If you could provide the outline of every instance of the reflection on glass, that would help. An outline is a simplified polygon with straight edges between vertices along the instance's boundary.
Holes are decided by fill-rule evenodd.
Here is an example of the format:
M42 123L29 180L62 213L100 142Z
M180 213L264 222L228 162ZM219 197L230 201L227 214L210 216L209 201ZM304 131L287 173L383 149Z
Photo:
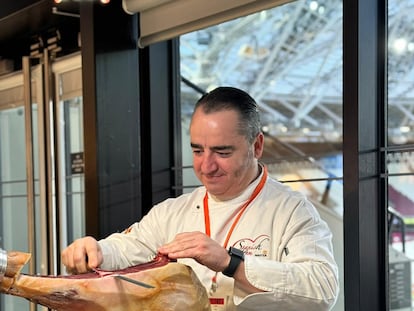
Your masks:
M414 8L414 0L390 0L388 3L388 106L388 131L389 143L392 145L401 145L414 144L414 102L412 99L414 96L414 90L413 86L414 80L414 19L412 12Z
M342 34L342 0L324 1L297 1L184 35L180 37L181 73L183 80L181 87L183 176L183 192L191 191L199 182L192 171L192 155L189 136L189 123L195 102L205 92L218 86L233 86L246 90L257 101L262 113L261 117L265 136L265 150L261 161L268 166L269 174L296 190L303 192L312 200L333 231L335 254L339 264L341 284L343 289L343 247L342 216L343 212L342 117ZM342 290L334 311L345 310Z
M61 124L65 126L60 130L62 134L61 141L65 143L61 145L61 154L65 157L61 160L64 165L64 181L61 186L65 194L65 198L62 202L62 209L66 211L68 231L67 241L72 241L77 238L81 237L85 235L85 225L83 220L85 219L84 192L84 173L82 168L83 158L83 106L82 97L78 96L65 100L60 103L62 115L61 116ZM78 168L76 162L80 164Z
M389 225L389 288L390 310L412 310L413 301L414 297L412 291L413 278L414 238L414 195L412 189L414 189L414 174L411 175L390 177L388 190L389 204L389 215L388 219ZM399 163L393 163L393 170L405 170L404 164L400 166Z
M388 142L390 147L387 153L388 191L389 264L389 292L390 310L411 310L414 305L414 298L413 283L414 279L412 262L414 258L414 115L414 35L413 16L414 0L389 0L388 5L388 105L387 109L388 115Z
M12 108L6 105L2 107L0 106L0 247L6 250L16 249L24 251L28 251L27 239L28 233L27 226L28 220L27 213L26 168L25 164L26 160L24 122L25 124L24 109L22 105ZM0 298L0 309L21 310L28 310L28 302L7 295ZM7 91L0 91L4 103L8 97ZM28 267L25 266L23 272L28 273ZM14 225L17 223L24 225L18 226Z

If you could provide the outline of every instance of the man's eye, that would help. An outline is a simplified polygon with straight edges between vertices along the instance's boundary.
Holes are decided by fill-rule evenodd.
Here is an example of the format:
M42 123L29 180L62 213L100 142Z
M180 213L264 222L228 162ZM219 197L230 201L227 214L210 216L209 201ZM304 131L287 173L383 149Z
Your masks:
M222 157L227 157L231 155L231 152L217 152L218 155Z
M202 152L202 150L193 149L193 153L196 154L201 154Z

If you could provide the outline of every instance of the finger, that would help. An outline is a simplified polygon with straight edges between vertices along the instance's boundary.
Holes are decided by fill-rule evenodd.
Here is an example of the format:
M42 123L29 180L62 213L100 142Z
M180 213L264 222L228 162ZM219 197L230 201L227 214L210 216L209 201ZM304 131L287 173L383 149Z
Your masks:
M187 253L185 253L188 248L183 244L179 242L175 241L170 243L169 243L162 246L157 250L162 254L166 255L172 259L176 259L180 257L185 257Z
M87 261L88 259L86 250L84 246L82 245L83 246L79 246L75 247L73 254L73 261L74 265L73 266L77 273L84 273L88 271L87 265Z
M94 246L87 249L87 263L88 269L96 269L102 262L102 254L98 244L95 244Z
M160 249L161 252L169 253L173 253L182 252L191 247L191 241L188 239L184 237L179 237L177 236L174 240L162 246Z
M174 259L181 258L193 258L199 255L197 250L205 244L206 240L206 234L199 232L184 232L186 233L181 233L175 236L174 240L160 247L158 251L163 254L165 254Z
M69 273L71 270L73 274L74 269L73 256L73 248L70 246L63 250L61 256L63 265L65 266Z

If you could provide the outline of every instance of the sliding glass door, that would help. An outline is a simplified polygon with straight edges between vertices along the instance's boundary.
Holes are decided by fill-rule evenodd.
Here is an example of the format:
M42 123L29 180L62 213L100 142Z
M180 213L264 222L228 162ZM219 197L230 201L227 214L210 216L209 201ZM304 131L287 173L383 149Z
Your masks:
M31 253L32 257L28 265L24 268L23 272L33 274L61 274L60 259L60 251L72 238L84 234L83 201L83 149L81 60L79 55L53 61L49 54L44 54L36 58L24 57L22 61L22 70L0 78L0 247L8 251L13 250ZM36 306L23 299L5 295L0 295L0 310L41 310L41 306Z

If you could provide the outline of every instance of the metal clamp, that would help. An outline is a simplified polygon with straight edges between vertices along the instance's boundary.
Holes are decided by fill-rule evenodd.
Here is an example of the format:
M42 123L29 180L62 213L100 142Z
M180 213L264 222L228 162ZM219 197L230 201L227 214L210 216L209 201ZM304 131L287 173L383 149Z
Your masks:
M7 266L7 252L4 250L0 248L0 281L5 274Z

